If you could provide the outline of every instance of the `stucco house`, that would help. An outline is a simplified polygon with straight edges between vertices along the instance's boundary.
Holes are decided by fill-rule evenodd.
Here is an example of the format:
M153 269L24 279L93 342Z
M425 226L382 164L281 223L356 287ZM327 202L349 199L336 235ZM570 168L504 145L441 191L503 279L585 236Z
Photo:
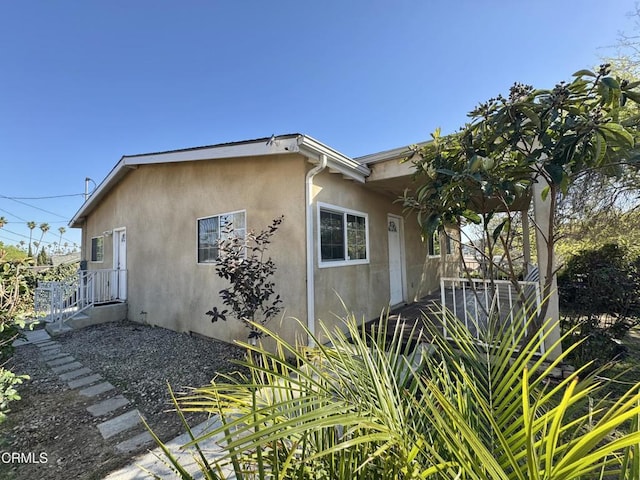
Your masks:
M411 165L399 163L407 148L388 151L353 159L304 134L292 134L165 152L123 156L73 217L69 226L82 229L82 256L87 274L84 287L102 291L103 300L125 304L127 318L180 331L189 331L226 341L246 338L246 327L233 319L212 323L204 313L214 307L223 308L218 292L228 285L215 274L216 242L224 225L230 222L239 233L249 230L261 230L282 214L285 218L268 251L278 267L274 281L286 309L281 319L273 320L270 326L288 341L300 340L293 316L317 332L319 319L329 326L338 324L337 316L345 313L342 302L362 320L377 318L385 307L411 302L440 289L440 276L457 267L455 252L443 239L424 243L415 216L405 213L397 199L411 182Z

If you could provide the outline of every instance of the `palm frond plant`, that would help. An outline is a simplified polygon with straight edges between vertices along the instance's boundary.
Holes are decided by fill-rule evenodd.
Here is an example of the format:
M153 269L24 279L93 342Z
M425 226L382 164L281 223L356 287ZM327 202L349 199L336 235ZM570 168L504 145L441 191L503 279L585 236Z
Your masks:
M606 478L631 479L638 472L640 397L638 384L618 399L589 408L586 398L604 386L591 377L580 379L582 368L565 378L553 382L549 377L569 352L554 360L538 351L544 336L526 337L525 332L532 319L526 321L519 338L512 342L513 330L492 326L486 330L486 338L481 342L453 316L447 320L447 338L436 328L430 328L431 344L412 349L404 340L401 323L387 336L388 323L384 314L374 330L365 331L351 315L344 320L345 331L321 329L330 343L310 349L289 344L263 326L255 325L277 344L275 353L245 343L247 375L220 377L175 402L180 411L206 411L220 418L220 427L194 439L190 446L217 437L222 450L216 457L200 463L208 478L222 478L225 468L233 470L234 479L415 479L419 478L502 479L555 479Z

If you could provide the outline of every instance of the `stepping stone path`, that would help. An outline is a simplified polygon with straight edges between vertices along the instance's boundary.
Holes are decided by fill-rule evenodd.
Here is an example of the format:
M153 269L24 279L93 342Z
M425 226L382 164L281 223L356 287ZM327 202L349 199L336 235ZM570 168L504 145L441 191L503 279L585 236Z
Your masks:
M119 452L129 453L154 443L152 436L146 430L140 433L141 415L137 409L130 409L122 414L121 410L130 404L129 400L118 393L113 385L105 380L99 373L95 373L85 367L73 357L63 351L60 343L50 338L44 331L36 331L25 343L35 344L39 349L44 362L56 373L61 381L66 383L70 389L77 390L79 394L95 400L95 403L87 407L87 411L93 416L102 420L97 427L104 439L108 440L114 437L122 439L128 432L131 436L117 443L115 447Z

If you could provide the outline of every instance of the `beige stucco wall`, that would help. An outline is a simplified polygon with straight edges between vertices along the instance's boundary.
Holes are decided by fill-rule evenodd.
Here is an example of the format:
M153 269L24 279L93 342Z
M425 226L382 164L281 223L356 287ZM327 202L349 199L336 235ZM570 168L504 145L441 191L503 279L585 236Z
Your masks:
M316 316L329 328L339 327L341 323L338 317L345 316L345 308L359 319L370 320L378 317L383 309L389 307L390 293L388 258L387 214L392 214L404 217L404 243L406 282L405 299L410 302L422 297L428 292L432 283L439 284L435 277L439 269L433 269L427 258L427 247L422 243L419 229L414 215L403 215L402 205L395 201L395 197L383 195L365 185L346 180L339 175L324 171L314 179L314 203L319 202L367 214L369 223L369 263L360 265L348 265L322 268L318 267L318 228L317 221L318 209L314 207L314 247L316 263L315 271Z
M127 238L128 298L130 320L146 322L179 331L192 331L226 341L246 338L246 330L241 323L231 317L213 324L205 313L214 306L225 309L217 292L229 284L217 276L213 264L197 264L197 219L238 210L246 210L247 228L261 230L282 213L286 218L275 236L269 250L278 268L274 279L287 309L285 315L302 316L306 311L305 271L304 182L306 163L305 158L295 155L268 157L226 159L140 166L128 174L109 194L88 218L85 226L84 257L90 257L91 238L107 230L126 227ZM113 250L112 237L106 235L104 263L89 263L89 269L112 268ZM281 329L287 339L293 340L292 328Z
M440 247L441 255L433 256L426 255L423 261L421 274L416 269L415 274L420 276L420 283L421 289L418 293L416 300L425 295L439 292L440 288L440 279L444 277L458 277L460 270L460 260L459 249L460 235L456 228L452 227L447 227L447 234L450 238L451 246L451 254L446 254L446 241L444 236L440 234Z
M132 170L110 192L87 218L83 234L83 252L86 259L90 256L92 237L120 228L126 228L127 252L129 319L181 331L192 331L229 342L246 339L246 327L229 315L226 322L212 323L204 313L214 307L225 309L218 292L229 285L217 276L213 264L197 264L197 219L245 209L248 229L261 230L282 213L286 218L273 239L269 252L278 268L275 278L277 292L281 294L286 310L270 326L288 341L303 340L292 316L307 323L306 282L305 175L313 166L301 155L291 154L278 156L142 165ZM373 320L389 305L390 289L389 280L387 214L403 216L406 289L403 296L409 303L438 289L442 266L440 258L429 258L414 215L406 215L394 195L384 195L366 185L349 180L326 169L314 178L313 199L315 317L330 327L341 325L337 316L344 316L346 308L360 319ZM318 268L318 202L368 214L369 260L368 264ZM104 262L88 264L90 269L107 269L113 266L113 236L104 236Z

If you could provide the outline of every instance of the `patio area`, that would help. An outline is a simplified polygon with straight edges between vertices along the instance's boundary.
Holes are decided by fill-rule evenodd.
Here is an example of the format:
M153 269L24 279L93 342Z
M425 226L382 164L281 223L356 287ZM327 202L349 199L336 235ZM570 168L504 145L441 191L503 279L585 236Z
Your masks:
M494 280L455 278L442 278L440 291L424 297L418 301L398 307L389 312L386 339L391 340L398 328L402 329L402 338L405 345L410 344L429 343L432 339L429 331L435 328L448 337L447 323L452 316L458 319L479 342L484 341L484 333L488 330L491 323L495 322L510 333L514 343L517 342L528 318L537 314L541 301L539 284L534 281L521 281L516 285L506 280ZM365 323L365 327L369 332L378 322L378 318ZM446 306L448 313L444 315L442 304Z
M400 306L394 309L389 312L387 327L387 340L391 340L397 328L401 328L402 332L403 344L410 344L429 343L431 340L427 326L435 326L442 329L440 294L433 294L424 297L416 302ZM366 322L365 327L366 331L371 331L378 323L378 319L374 319Z

